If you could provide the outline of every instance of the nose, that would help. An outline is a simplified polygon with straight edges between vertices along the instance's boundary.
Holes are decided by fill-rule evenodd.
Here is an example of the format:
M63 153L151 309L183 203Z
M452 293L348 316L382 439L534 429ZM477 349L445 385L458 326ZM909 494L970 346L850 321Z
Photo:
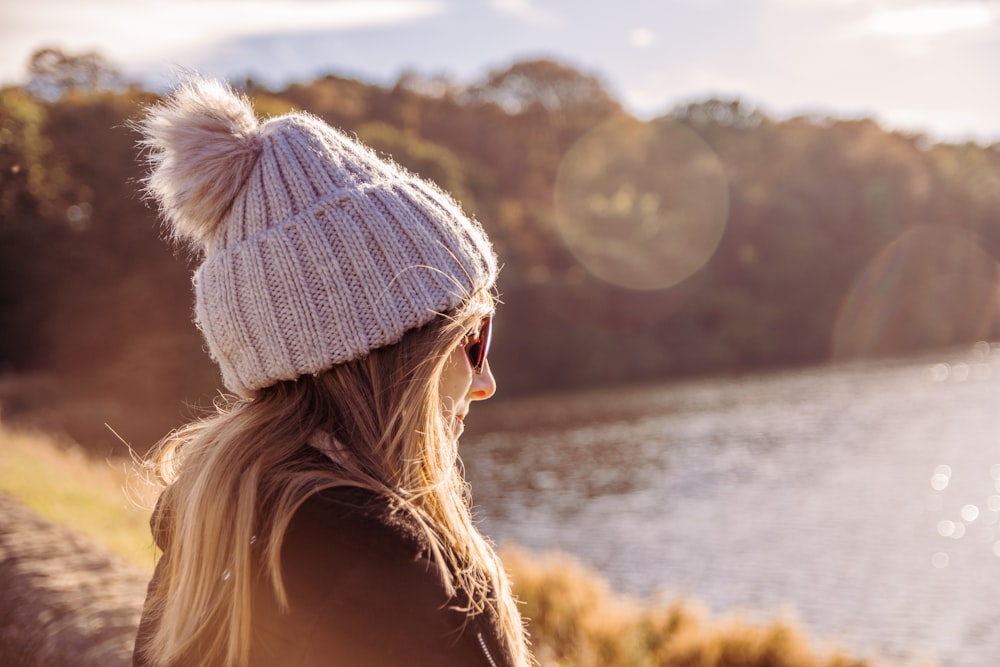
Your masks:
M473 375L473 379L470 387L469 396L470 400L484 400L488 399L494 395L497 387L488 359L484 362L483 371L477 375Z

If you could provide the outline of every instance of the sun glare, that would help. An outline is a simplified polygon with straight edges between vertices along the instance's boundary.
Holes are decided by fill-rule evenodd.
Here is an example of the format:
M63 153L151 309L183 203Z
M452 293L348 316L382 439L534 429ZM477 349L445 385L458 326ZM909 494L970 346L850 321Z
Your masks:
M565 243L586 270L609 283L636 290L655 290L678 284L700 269L712 257L727 222L728 206L727 179L716 153L690 129L665 119L649 124L628 117L609 120L587 133L566 153L558 171L555 193L557 222Z
M6 25L0 24L0 42L5 45L0 53L6 53L16 46L29 50L36 47L39 34L44 34L47 42L88 48L99 43L113 58L130 59L136 56L151 57L185 46L194 46L261 33L278 33L302 30L339 30L396 24L437 14L445 10L443 3L435 0L349 0L342 2L281 2L277 0L263 0L245 3L236 11L236 3L218 0L165 2L144 2L136 6L106 1L84 3L56 0L45 4L47 12L39 12L29 3L17 3L4 8Z
M654 35L652 31L646 28L634 28L629 35L629 41L634 47L641 48L645 48L651 46L654 41Z
M931 36L954 32L986 28L994 21L995 14L992 8L982 3L958 3L956 4L933 4L881 11L874 14L863 24L862 31L870 34L886 36Z

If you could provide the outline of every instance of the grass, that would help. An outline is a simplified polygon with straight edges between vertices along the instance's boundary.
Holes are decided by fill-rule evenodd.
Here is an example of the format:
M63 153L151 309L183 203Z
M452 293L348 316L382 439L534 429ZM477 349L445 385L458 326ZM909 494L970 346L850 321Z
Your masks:
M563 553L531 554L519 548L506 548L502 554L528 619L535 656L547 667L878 667L889 664L876 659L851 656L845 651L810 638L792 619L779 619L763 625L735 617L711 618L700 603L683 599L642 600L613 593L599 574L586 568Z
M790 619L779 619L763 625L736 618L711 618L697 602L681 599L635 599L612 592L602 577L561 553L533 554L514 546L501 549L529 625L534 653L543 667L834 667L883 667L889 663L855 656L812 639ZM148 524L153 490L136 474L131 460L96 460L87 457L79 447L39 433L15 431L0 425L0 492L10 494L48 519L74 528L146 571L153 569L154 555Z
M87 456L79 446L38 433L16 431L0 426L0 492L12 496L42 516L56 523L68 526L123 557L136 566L151 572L155 556L148 520L153 497L152 490L135 472L131 461L127 459L110 459L99 461Z

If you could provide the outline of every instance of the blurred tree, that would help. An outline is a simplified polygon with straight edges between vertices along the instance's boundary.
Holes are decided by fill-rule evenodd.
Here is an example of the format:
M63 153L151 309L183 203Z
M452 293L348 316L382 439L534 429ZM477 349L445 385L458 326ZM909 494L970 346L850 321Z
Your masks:
M46 114L44 107L23 90L11 87L0 88L0 219L7 225L13 224L19 216L40 208L44 209L53 206L67 184L67 176L61 164L53 159L51 143L43 131Z
M122 87L123 79L119 71L99 53L92 51L75 54L69 54L57 48L47 47L35 51L30 57L27 67L29 77L28 90L45 99L57 99L68 93L79 91L113 90Z
M707 128L713 126L745 129L757 127L765 120L764 114L757 108L740 99L727 99L711 98L705 101L688 103L676 107L669 113L669 117L697 128Z
M514 125L524 142L517 145L520 150L530 151L534 148L546 156L536 164L554 175L554 168L562 154L585 132L610 116L622 112L621 106L610 94L598 76L581 72L569 66L547 59L518 62L503 70L490 72L482 83L469 88L465 96L471 101L495 104L513 117Z
M374 94L372 87L355 80L330 75L326 75L308 84L293 84L274 95L288 101L298 108L306 110L321 117L332 125L347 130L353 129L360 123L377 119L371 117L369 98Z
M463 207L472 212L476 207L471 195L467 192L462 165L454 154L443 146L421 138L411 131L401 130L385 123L377 122L361 125L357 131L357 137L370 146L382 152L403 166L424 178L429 179L454 197Z
M516 62L506 69L491 71L482 84L470 88L467 94L476 100L495 103L513 116L541 108L551 113L595 113L600 117L619 106L612 98L599 78L593 75L583 73L569 66L547 59Z
M970 320L988 299L992 264L1000 255L1000 146L934 144L924 137L888 132L872 121L806 117L775 121L744 100L713 98L689 103L648 124L628 117L596 77L552 61L533 60L496 71L470 87L407 73L389 89L333 75L272 92L251 81L245 83L262 116L302 108L352 133L453 193L486 227L504 263L499 285L506 306L497 324L505 342L495 350L506 394L825 361L832 341L867 342L858 326L880 311L912 324L902 336L886 336L868 347L882 354L964 342L971 335L993 335L993 321ZM146 444L178 421L178 405L210 394L217 380L190 319L190 265L173 257L138 192L142 170L127 123L156 97L136 89L110 90L87 72L95 62L67 62L56 52L38 58L35 89L0 88L0 369L51 371L61 387L75 387L127 407L112 422L131 439ZM636 137L661 137L630 164L611 150L595 152L593 169L614 189L581 188L574 196L591 197L635 243L652 243L654 202L661 210L676 196L653 176L667 171L689 176L698 169L677 162L683 154L664 131L678 122L701 138L721 167L729 203L725 229L709 262L683 282L668 289L639 291L616 287L590 275L568 249L557 229L553 185L580 140L609 121L634 126ZM897 243L919 224L961 233L964 251L951 253L935 232L926 243ZM893 275L902 276L920 307L881 303L874 297ZM721 199L682 185L696 202ZM899 266L919 246L925 259ZM612 235L600 242L612 249L626 238ZM974 264L977 271L963 273L955 267ZM104 407L87 418L103 419Z
M38 334L46 317L50 281L46 279L60 269L50 261L48 253L62 231L57 213L62 207L71 182L64 163L56 153L45 131L46 111L31 95L19 88L0 88L0 371L26 368L40 356L43 345Z

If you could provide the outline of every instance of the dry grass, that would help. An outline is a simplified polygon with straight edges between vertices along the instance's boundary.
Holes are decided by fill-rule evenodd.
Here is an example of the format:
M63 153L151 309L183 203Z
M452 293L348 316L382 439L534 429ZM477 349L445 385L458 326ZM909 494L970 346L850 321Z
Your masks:
M528 623L534 650L543 667L882 667L885 663L852 656L823 646L805 635L791 620L778 620L762 626L736 618L711 619L700 604L687 600L640 600L613 593L603 578L560 553L532 554L514 547L503 549L503 559L511 574ZM148 525L151 491L134 472L131 460L96 460L87 457L79 447L38 433L17 431L0 426L0 492L12 495L52 521L72 527L144 569L151 570L154 556Z
M603 578L561 553L531 554L519 548L505 548L502 555L528 619L535 657L546 667L880 667L889 664L875 659L855 657L807 637L792 619L780 619L767 624L754 623L737 618L711 619L699 603L688 600L639 600L611 592Z
M93 460L78 445L39 433L15 430L0 425L0 491L16 498L41 515L57 523L69 526L107 548L118 553L137 566L151 571L155 555L148 524L151 501L151 488L143 482L129 459Z

